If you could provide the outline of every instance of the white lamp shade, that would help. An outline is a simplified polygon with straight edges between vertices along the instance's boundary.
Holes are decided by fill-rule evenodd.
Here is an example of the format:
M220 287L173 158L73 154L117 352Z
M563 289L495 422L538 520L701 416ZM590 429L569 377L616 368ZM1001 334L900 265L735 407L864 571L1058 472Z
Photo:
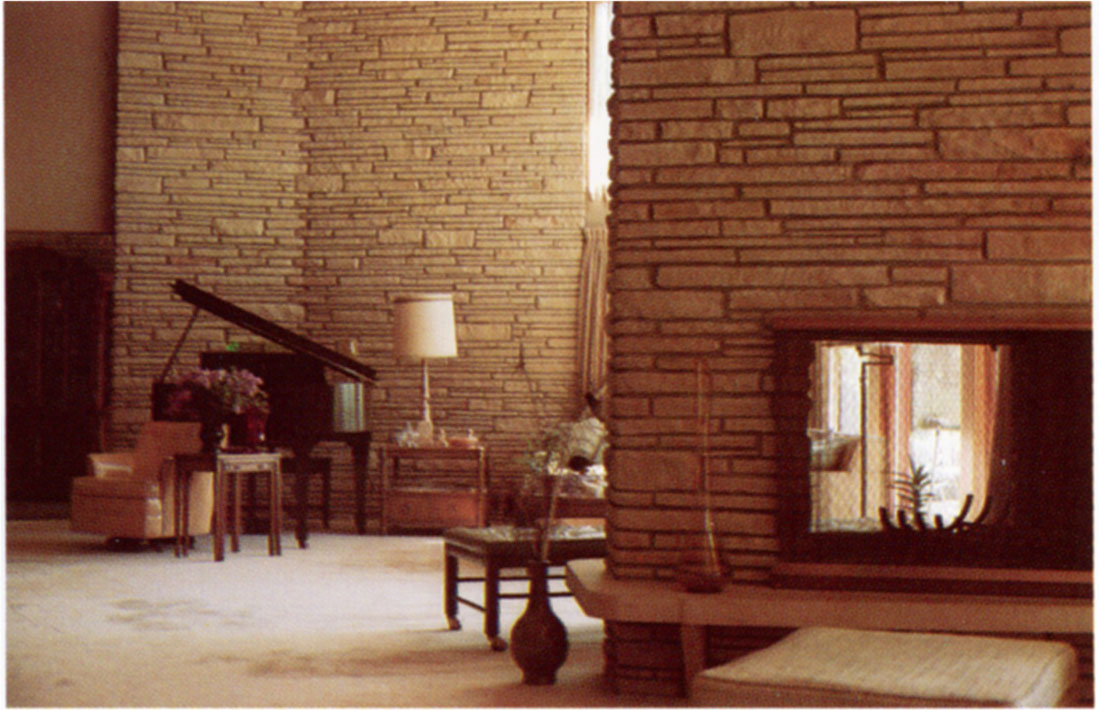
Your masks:
M398 296L394 298L395 309L394 353L397 357L412 360L422 360L432 358L457 357L453 299L452 294L433 293L429 294L411 294Z

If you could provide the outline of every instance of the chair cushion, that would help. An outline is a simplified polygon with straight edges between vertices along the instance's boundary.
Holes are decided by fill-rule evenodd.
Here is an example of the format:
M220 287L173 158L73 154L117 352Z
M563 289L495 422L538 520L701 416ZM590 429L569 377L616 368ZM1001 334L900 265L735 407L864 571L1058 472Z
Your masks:
M159 499L160 495L160 486L156 480L150 480L126 478L96 477L81 477L73 479L73 496L86 496L122 498Z
M1068 643L926 633L911 633L813 627L798 630L776 644L699 674L692 683L692 703L707 706L977 706L1053 706L1063 699L1077 678L1076 655Z

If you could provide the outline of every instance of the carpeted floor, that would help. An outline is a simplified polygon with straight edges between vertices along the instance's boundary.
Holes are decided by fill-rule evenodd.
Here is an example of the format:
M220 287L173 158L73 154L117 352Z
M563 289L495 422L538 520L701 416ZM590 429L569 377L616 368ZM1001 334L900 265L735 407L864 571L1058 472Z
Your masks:
M526 686L508 653L491 652L481 630L482 616L462 606L463 630L449 632L442 611L442 541L436 536L359 536L347 534L312 534L309 549L299 550L287 533L282 557L267 557L264 536L245 536L242 550L221 563L212 562L209 537L200 538L190 558L176 560L170 551L111 552L96 537L70 533L64 520L8 521L7 526L7 706L186 707L512 707L665 705L677 701L616 695L603 683L602 622L585 617L572 598L553 599L554 608L569 630L570 652L554 686ZM502 635L522 612L523 600L502 601ZM481 591L464 584L464 594L479 597Z

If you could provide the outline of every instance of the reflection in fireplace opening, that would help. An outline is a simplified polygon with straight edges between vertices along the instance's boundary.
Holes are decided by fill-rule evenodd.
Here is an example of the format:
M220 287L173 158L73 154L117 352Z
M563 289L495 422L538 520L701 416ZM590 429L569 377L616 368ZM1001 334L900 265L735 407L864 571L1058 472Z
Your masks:
M809 435L811 446L811 530L816 531L872 531L882 529L881 510L893 521L901 511L904 518L932 526L955 520L964 509L977 513L984 505L995 455L993 448L998 391L998 359L1007 357L1008 346L896 342L816 343Z

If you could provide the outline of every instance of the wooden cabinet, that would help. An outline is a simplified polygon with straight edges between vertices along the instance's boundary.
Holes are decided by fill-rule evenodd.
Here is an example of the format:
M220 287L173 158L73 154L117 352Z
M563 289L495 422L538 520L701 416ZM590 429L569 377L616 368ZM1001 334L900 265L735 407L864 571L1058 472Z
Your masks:
M443 530L450 527L486 525L488 504L488 463L485 447L404 447L384 446L379 456L381 487L381 530L384 535L393 527Z

